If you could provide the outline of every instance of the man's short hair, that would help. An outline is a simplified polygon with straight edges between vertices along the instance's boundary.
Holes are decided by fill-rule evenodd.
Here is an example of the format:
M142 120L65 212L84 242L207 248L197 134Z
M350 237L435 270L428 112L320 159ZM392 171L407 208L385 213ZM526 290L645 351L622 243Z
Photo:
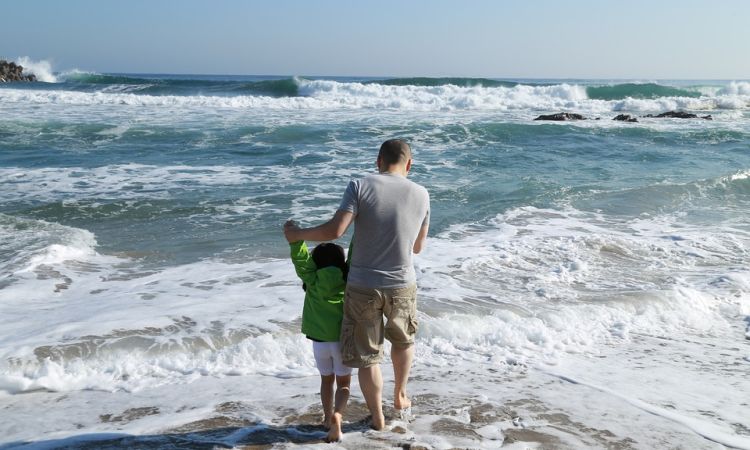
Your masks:
M404 164L412 158L410 147L405 141L398 139L390 139L383 143L380 148L378 157L384 165L388 166L400 164Z

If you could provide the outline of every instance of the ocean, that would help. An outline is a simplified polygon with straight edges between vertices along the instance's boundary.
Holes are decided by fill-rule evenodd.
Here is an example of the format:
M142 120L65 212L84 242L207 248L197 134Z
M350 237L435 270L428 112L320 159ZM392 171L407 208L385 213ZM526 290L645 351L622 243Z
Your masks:
M739 80L561 80L458 78L388 78L111 74L74 71L42 75L40 82L0 86L0 448L482 448L750 448L750 82ZM349 180L374 172L378 146L391 137L411 142L415 160L409 178L429 189L433 216L425 250L414 258L419 288L419 331L410 386L416 420L406 424L391 416L386 432L368 432L362 398L355 380L341 445L323 444L319 418L318 379L310 343L299 331L304 294L289 259L281 225L290 218L310 227L333 216ZM559 112L581 113L587 120L560 122L535 121L536 116ZM674 110L712 116L711 120L643 117ZM390 360L384 363L386 406L393 402ZM611 120L620 113L638 117L637 124ZM351 230L338 242L346 247Z

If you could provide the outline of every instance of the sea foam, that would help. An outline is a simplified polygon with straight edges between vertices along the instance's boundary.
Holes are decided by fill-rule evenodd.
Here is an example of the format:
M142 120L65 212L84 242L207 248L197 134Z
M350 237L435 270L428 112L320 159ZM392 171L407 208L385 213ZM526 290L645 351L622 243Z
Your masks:
M31 73L35 75L38 81L48 83L56 83L58 80L56 76L53 72L51 63L45 60L35 61L28 57L25 56L17 58L16 63L24 67L24 73Z
M716 285L711 280L726 273L724 268L706 277L703 264L718 263L731 251L731 242L709 241L712 252L699 249L700 229L682 229L680 239L666 239L660 221L635 221L619 232L603 223L604 218L583 212L521 208L498 217L497 225L478 231L458 226L431 239L426 250L417 259L420 294L420 331L417 341L418 356L426 365L439 366L489 359L498 368L522 364L557 364L566 354L593 353L604 344L628 341L631 335L722 334L739 311L747 310L748 296L739 299L733 292L746 288L748 273L735 272ZM19 281L3 290L10 300L5 308L18 304L37 305L35 323L14 319L12 308L2 331L14 344L0 362L0 384L8 393L40 388L63 391L83 389L138 390L170 383L190 383L198 377L264 374L281 378L314 375L313 355L297 327L303 294L288 260L268 259L235 264L211 260L153 271L123 259L105 260L90 252L66 253L64 259L44 249L40 252L48 272L58 272L69 278L65 290L53 294L55 281L34 276L37 272L19 273ZM87 263L81 271L68 263L71 259ZM701 266L695 269L693 252L701 252ZM683 272L683 279L671 280L672 273ZM523 223L523 232L511 231Z
M336 109L349 110L366 109L416 111L576 111L592 114L599 114L616 111L653 112L680 109L704 111L718 109L746 109L750 100L743 87L735 88L736 93L711 97L663 97L651 99L629 98L618 100L604 100L588 99L584 86L565 84L548 86L522 85L511 87L460 87L452 85L430 86L395 86L323 80L299 80L299 96L287 97L276 97L257 95L216 96L204 95L148 95L129 92L140 90L141 86L120 85L108 86L97 92L15 90L7 89L0 91L0 99L7 103L57 104L83 106L110 105L188 108L227 108L273 110L327 110Z

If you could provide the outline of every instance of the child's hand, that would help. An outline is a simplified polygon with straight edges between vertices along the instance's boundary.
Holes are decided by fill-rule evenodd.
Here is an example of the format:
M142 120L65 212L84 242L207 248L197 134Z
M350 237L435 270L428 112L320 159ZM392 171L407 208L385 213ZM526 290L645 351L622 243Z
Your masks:
M290 243L295 242L300 239L296 239L295 232L300 229L296 222L292 220L287 220L284 224L283 230L286 240Z

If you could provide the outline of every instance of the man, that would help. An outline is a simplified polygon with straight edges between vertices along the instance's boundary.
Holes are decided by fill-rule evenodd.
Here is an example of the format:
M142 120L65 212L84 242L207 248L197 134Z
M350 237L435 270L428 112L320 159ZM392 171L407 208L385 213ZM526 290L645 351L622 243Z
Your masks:
M355 224L350 268L345 296L341 340L343 358L346 365L357 368L360 387L372 417L372 427L379 431L386 425L382 409L383 382L380 367L383 356L384 337L390 341L395 382L394 393L394 408L400 412L408 411L412 404L405 391L414 354L414 337L417 329L416 312L416 276L412 261L412 254L422 251L428 231L430 213L429 196L425 188L406 179L413 163L409 145L401 140L393 139L382 143L377 160L378 173L349 183L340 206L331 220L317 227L302 229L293 224L285 225L284 233L290 241L304 240L325 241L340 238L351 223Z

